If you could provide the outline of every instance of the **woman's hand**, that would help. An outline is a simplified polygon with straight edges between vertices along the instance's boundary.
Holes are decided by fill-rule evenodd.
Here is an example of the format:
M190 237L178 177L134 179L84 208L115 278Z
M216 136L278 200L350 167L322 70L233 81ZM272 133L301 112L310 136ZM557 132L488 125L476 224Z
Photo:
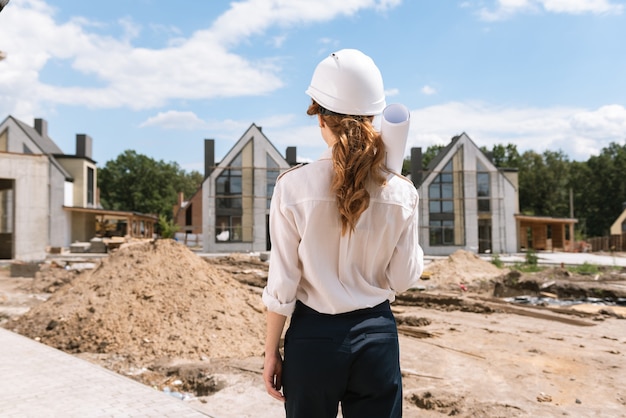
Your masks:
M286 320L286 316L278 314L274 312L267 311L267 329L265 349L265 355L263 377L268 394L278 400L284 402L285 398L281 392L282 386L282 376L283 360L279 351L279 345L281 336Z
M264 363L263 377L266 389L269 395L282 402L285 402L285 398L280 391L282 388L282 359L279 352L275 351L274 353L266 353Z

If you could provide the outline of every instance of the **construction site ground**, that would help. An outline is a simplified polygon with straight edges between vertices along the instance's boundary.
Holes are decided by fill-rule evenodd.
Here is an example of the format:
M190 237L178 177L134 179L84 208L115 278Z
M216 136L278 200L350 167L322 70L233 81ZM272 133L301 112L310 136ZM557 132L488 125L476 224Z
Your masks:
M393 306L400 334L405 417L544 417L561 416L584 417L626 417L626 256L622 254L586 255L585 269L572 269L571 254L539 253L539 259L553 262L535 273L521 273L510 266L496 267L490 260L460 250L449 257L428 258L425 275L416 288L399 295ZM281 417L283 405L266 395L261 377L264 331L264 308L259 297L267 277L268 263L255 254L245 254L203 257L171 239L125 245L107 256L87 258L56 256L40 266L34 277L16 276L9 262L0 268L0 323L2 327L105 368L186 403L212 417ZM580 266L583 255L575 259Z

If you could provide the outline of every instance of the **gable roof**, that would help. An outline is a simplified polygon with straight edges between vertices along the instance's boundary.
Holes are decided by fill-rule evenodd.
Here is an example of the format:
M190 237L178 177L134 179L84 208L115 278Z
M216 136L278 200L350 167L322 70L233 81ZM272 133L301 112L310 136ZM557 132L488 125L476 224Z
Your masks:
M460 139L462 135L466 135L465 132L452 138L449 144L439 151L439 153L431 160L426 168L427 171L433 171L440 163L444 158Z
M473 140L464 132L460 134L453 137L448 145L441 149L437 156L430 161L426 169L429 171L431 171L435 169L443 159L456 144L460 140L464 137L468 141L489 161L491 161L491 158L483 152L483 150L475 144ZM499 170L500 169L491 163L493 166Z
M262 130L262 127L257 126L255 123L252 123L245 133L241 136L240 140L242 140L248 133L248 132L254 128L258 131L265 140L276 152L282 159L285 162L287 162L280 152L264 133Z
M24 132L39 148L43 154L63 154L63 152L56 144L52 139L47 136L40 135L38 131L32 127L21 121L17 119L12 116L8 116L17 123Z
M422 178L422 184L426 179L440 164L448 155L452 149L456 146L459 141L463 139L473 146L485 159L487 163L497 171L501 173L511 170L495 166L495 164L491 161L491 157L485 154L481 148L477 146L471 138L464 132L453 137L448 145L441 149L437 155L431 160L424 171L424 175Z
M229 158L233 157L247 141L244 144L244 140L254 138L254 135L250 132L254 130L259 133L265 142L270 145L273 150L274 150L281 161L278 161L279 165L283 161L288 167L288 163L280 152L275 146L267 137L263 132L261 127L257 126L254 122L249 127L239 139L235 143L218 164L216 164L216 169L223 168L225 164L229 163Z
M502 171L506 169L498 167L491 161L491 157L484 153L484 152L470 137L467 133L464 132L459 135L454 136L450 141L450 143L443 148L439 152L436 157L431 160L426 168L426 171L433 171L456 145L461 139L465 138L485 159L488 164L498 171Z
M37 130L12 116L10 116L6 119L10 119L15 122L18 127L28 136L39 149L41 153L47 155L52 165L59 170L60 173L64 176L66 180L73 182L73 176L55 159L55 154L60 155L65 155L62 151L51 138L46 135L45 137L39 134Z

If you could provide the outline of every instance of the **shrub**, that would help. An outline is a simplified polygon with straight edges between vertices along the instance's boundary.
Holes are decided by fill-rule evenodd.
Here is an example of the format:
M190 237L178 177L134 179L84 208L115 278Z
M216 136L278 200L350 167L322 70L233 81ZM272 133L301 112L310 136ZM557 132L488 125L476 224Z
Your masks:
M164 215L160 215L158 223L161 238L174 238L177 231L178 231L179 227L175 225L173 220L168 220Z
M499 268L503 268L504 267L504 263L503 262L500 258L499 254L495 254L492 256L491 263L494 265Z

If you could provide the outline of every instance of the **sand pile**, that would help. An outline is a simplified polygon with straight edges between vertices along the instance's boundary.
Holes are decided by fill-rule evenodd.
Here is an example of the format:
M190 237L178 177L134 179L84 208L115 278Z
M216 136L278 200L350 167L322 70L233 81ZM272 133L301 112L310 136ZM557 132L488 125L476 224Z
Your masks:
M166 357L192 359L253 356L263 353L264 322L259 293L233 279L228 274L203 260L183 245L171 240L160 240L122 248L97 265L94 270L83 273L51 296L48 300L5 327L67 352L112 353L142 362Z
M445 259L437 260L432 262L425 267L425 272L430 273L430 284L434 286L445 287L457 287L461 284L469 286L478 285L483 282L493 279L507 273L508 269L501 269L490 262L482 259L474 253L463 250L458 250Z

